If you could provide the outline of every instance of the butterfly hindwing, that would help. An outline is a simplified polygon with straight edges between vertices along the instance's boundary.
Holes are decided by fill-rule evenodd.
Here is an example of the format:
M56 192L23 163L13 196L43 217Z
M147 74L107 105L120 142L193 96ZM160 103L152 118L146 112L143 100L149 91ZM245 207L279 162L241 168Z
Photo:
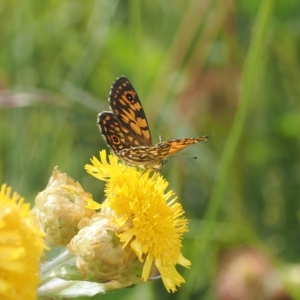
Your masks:
M112 112L103 112L98 115L98 124L100 128L102 134L106 142L117 156L119 151L130 148L134 145L138 146L139 143L136 141L134 137L128 129L123 126Z

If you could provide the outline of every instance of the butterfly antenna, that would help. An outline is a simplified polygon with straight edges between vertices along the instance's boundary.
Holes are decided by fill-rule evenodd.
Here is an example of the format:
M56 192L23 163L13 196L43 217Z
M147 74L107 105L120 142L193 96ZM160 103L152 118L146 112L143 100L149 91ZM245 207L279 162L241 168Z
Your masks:
M179 158L177 157L183 158L187 158L198 159L198 157L196 156L177 156L173 155L174 156L167 157L169 158L167 159L176 157Z

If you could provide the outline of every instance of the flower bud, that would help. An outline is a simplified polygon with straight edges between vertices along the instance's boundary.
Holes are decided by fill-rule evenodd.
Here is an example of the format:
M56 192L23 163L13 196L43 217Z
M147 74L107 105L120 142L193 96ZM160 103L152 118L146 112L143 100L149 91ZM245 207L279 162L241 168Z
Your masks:
M78 231L78 224L80 220L86 217L91 217L95 212L95 211L86 207L92 198L91 194L85 192L80 184L55 167L46 189L38 194L35 200L35 205L31 212L37 224L45 233L45 239L50 245L57 246L66 246L72 238Z
M123 248L118 235L122 231L122 227L118 227L114 220L113 214L109 212L109 208L105 207L105 213L96 213L87 225L87 219L83 220L85 225L71 241L67 247L70 253L77 256L77 267L85 280L93 280L99 282L108 282L113 281L119 283L119 288L144 282L141 278L143 264L138 259L134 251L129 247Z

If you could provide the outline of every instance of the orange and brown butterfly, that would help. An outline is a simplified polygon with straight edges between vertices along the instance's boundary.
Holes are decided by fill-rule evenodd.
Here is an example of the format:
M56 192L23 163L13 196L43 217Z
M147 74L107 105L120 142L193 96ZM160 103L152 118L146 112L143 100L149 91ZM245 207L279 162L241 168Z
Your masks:
M108 100L112 111L105 111L98 114L98 124L101 132L108 146L111 148L115 155L130 165L135 165L147 169L160 170L161 166L166 162L167 158L175 154L189 146L209 138L212 135L206 135L195 138L189 138L177 139L163 142L153 145L150 130L146 116L138 96L130 81L125 76L120 76L112 85Z

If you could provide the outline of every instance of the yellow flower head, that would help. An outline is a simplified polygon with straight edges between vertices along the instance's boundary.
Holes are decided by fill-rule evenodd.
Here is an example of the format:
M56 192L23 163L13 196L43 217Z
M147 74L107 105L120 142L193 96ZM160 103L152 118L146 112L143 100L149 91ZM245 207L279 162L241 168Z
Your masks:
M78 231L78 225L79 221L86 217L91 217L94 213L95 204L90 194L84 191L81 185L66 174L61 172L57 167L55 167L46 189L38 194L35 200L35 205L31 212L32 215L41 229L45 232L45 239L50 245L57 246L64 246L68 244L71 239Z
M183 233L187 231L187 221L184 217L184 212L181 205L176 201L177 199L172 191L165 193L168 184L157 172L150 176L150 171L144 172L135 169L118 163L118 159L114 155L109 155L109 164L106 159L106 153L103 149L100 153L101 162L94 157L91 161L93 165L85 165L87 172L99 179L106 181L105 193L107 198L102 207L109 207L114 213L114 220L116 224L125 229L118 235L125 248L128 244L133 249L138 258L143 264L142 279L147 282L154 264L159 271L166 289L173 292L185 281L176 270L175 265L178 264L188 267L191 263L184 258L181 252Z
M11 189L2 184L0 192L0 299L36 299L36 291L39 280L39 258L43 255L44 245L41 232L34 226L30 217L28 217L29 209L29 204L24 204L22 199L15 193L10 197Z

